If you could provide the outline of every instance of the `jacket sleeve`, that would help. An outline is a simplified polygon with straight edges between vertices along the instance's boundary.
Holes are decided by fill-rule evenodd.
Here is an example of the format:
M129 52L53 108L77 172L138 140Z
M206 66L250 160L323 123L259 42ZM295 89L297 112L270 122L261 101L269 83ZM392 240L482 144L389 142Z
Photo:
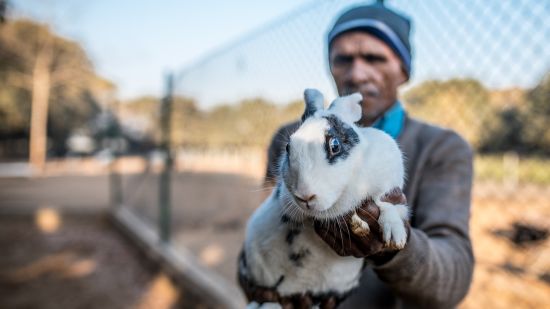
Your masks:
M466 142L456 134L446 130L427 150L427 158L422 169L415 201L408 201L415 205L413 227L406 247L385 264L373 267L376 273L405 303L420 307L439 308L448 308L456 306L466 295L472 279L474 260L469 234L469 224L473 167L472 166L472 151Z

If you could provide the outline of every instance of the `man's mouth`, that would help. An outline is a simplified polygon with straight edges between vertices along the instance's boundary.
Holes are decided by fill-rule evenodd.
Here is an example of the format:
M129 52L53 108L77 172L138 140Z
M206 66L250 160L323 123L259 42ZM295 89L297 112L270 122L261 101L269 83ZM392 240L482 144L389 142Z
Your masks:
M360 91L363 96L366 97L376 98L379 97L380 93L380 92L376 86L370 84L363 87L361 87Z
M344 89L343 94L344 96L349 95L350 95L357 92L361 93L364 98L368 97L369 98L377 98L380 94L379 90L374 86L372 85L366 85L359 88L353 87L349 87Z

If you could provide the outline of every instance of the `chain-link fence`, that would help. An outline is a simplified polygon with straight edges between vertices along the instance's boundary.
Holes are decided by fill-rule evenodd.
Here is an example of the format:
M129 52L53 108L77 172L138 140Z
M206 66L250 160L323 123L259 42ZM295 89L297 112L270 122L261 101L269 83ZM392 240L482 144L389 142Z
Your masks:
M442 126L453 128L468 140L476 151L472 227L472 236L478 262L473 288L465 303L466 307L478 307L484 304L512 304L535 307L549 301L550 249L545 240L529 242L514 241L513 233L528 233L547 228L550 214L550 134L548 127L550 116L550 2L537 0L509 1L491 0L483 1L391 0L386 5L410 17L413 21L412 34L413 62L411 79L400 90L400 98L411 115ZM175 245L191 249L203 262L234 282L237 254L243 241L245 221L266 194L260 187L266 164L266 148L278 126L299 117L303 109L301 98L304 88L319 88L330 101L336 94L327 64L326 33L338 14L351 6L371 2L326 0L313 2L204 57L175 75L175 89L172 101L171 153L174 160L172 184L172 241ZM139 176L125 177L124 203L152 222L159 222L156 171L162 171L163 153L158 151L146 158L123 159L141 167ZM155 122L156 103L139 102L125 107L126 119L147 119L151 124ZM161 127L152 125L147 134L159 140ZM518 229L514 222L528 229Z

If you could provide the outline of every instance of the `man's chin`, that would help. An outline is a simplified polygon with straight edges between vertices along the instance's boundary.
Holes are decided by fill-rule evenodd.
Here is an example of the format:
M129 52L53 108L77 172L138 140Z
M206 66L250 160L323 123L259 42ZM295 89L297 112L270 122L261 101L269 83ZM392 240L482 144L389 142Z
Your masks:
M362 116L362 117L357 123L361 125L362 126L371 126L380 116L380 114L376 113L371 113L365 114L365 112Z

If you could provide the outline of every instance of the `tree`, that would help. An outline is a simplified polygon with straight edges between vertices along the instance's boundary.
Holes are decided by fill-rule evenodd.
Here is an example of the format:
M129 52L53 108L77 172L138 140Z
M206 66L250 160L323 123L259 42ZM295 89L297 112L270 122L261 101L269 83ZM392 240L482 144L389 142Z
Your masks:
M0 23L4 23L6 19L5 16L6 16L7 2L6 0L0 0Z
M480 152L491 153L501 153L509 151L513 151L519 153L525 152L527 150L523 136L523 134L525 127L525 113L519 107L507 107L501 110L495 110L496 118L487 124L483 129L487 132L479 145Z
M252 147L267 147L274 132L283 123L298 119L304 108L303 100L298 100L283 106L278 106L262 98L248 98L236 103L219 105L210 110L200 110L194 100L189 98L176 96L173 100L173 108L172 121L173 127L172 144L177 147L183 147L199 149L218 149L222 148L231 149L236 149ZM121 104L121 122L142 122L141 128L148 128L148 134L158 137L159 130L158 125L158 112L160 99L152 97L140 97Z
M524 134L523 138L532 150L545 155L550 155L550 132L549 128L550 118L550 73L547 73L541 80L538 85L528 92L527 97L528 105L528 109L525 116L526 120Z
M106 91L111 93L115 87L109 82L100 78L94 73L92 65L83 49L77 43L58 36L50 30L48 26L24 19L7 22L0 30L0 79L4 82L0 88L0 95L7 99L0 104L4 118L13 118L19 123L12 123L11 128L29 127L29 158L31 163L38 171L42 170L46 158L48 129L56 135L56 145L60 148L72 127L85 124L93 114L98 112L98 94ZM54 119L54 123L48 123L48 118ZM30 119L25 117L30 109ZM24 116L12 117L17 114Z
M491 112L491 107L489 103L489 93L481 83L472 79L452 79L447 81L427 81L411 89L404 94L403 98L408 107L409 112L413 115L439 125L451 128L457 131L469 141L474 147L478 147L482 138L484 133L482 129L488 119L493 116Z

